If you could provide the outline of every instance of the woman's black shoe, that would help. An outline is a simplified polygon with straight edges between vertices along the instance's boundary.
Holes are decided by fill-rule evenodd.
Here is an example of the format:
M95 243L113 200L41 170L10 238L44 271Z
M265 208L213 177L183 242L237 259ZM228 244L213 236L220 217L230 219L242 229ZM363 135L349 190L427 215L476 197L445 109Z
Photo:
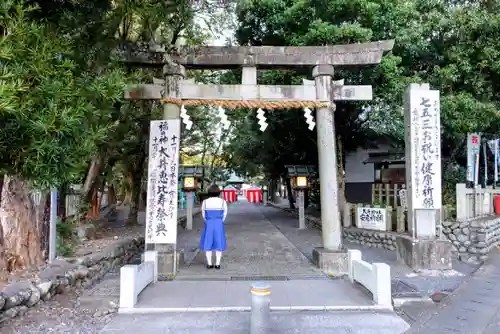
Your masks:
M212 265L207 265L207 267L206 265L207 269L212 269L215 267Z
M215 269L220 270L221 269L220 265L215 265Z

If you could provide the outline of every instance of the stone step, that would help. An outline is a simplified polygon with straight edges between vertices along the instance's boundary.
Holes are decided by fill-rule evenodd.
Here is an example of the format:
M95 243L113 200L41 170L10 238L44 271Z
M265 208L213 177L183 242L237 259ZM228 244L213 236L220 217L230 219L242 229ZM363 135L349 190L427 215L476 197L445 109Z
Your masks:
M393 312L348 312L342 311L328 312L305 311L301 312L271 312L271 326L270 333L297 333L320 334L351 334L372 333L399 334L403 333L409 328L408 324ZM250 330L250 314L237 312L222 312L202 313L155 314L146 314L136 315L121 314L115 317L99 334L138 333L185 333L220 334L248 334Z
M255 280L233 280L179 281L159 282L146 288L139 296L136 306L131 309L120 309L120 312L135 313L166 313L183 311L188 312L215 311L250 311L251 299L250 289ZM374 304L370 295L356 285L346 280L308 280L285 280L267 281L271 287L270 305L275 310L379 310L383 308Z

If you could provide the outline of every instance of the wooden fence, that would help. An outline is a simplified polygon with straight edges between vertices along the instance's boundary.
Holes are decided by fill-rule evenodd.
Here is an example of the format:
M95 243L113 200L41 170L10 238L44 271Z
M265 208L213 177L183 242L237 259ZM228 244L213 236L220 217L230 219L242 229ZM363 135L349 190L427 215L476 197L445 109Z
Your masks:
M81 185L71 185L69 188L69 194L65 196L66 212L66 217L70 217L76 215L80 209L81 201ZM98 192L98 200L101 204L101 208L104 208L108 206L108 195L107 188L102 191ZM36 206L42 205L41 204L43 194L39 191L34 191L31 195L35 205Z
M399 191L405 188L405 184L372 184L372 205L381 205L395 207L402 206L399 198Z
M483 188L479 186L475 188L467 188L465 183L456 184L456 193L457 221L462 221L495 214L494 205L494 200L495 196L500 195L500 188L487 187Z

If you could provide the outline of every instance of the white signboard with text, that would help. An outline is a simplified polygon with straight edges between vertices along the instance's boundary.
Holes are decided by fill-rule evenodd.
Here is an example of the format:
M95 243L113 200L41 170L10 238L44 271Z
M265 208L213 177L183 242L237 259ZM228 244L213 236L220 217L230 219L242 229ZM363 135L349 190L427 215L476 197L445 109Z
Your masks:
M440 106L439 91L435 90L417 89L412 89L410 92L410 99L409 103L410 111L410 143L409 152L411 157L410 162L411 184L408 188L411 198L411 206L413 210L418 209L441 209L441 198L441 141L440 134L441 130L440 119Z
M490 149L494 156L493 162L494 160L494 179L495 185L497 181L498 183L498 176L500 159L499 148L500 150L499 139L495 139L487 142Z
M408 208L407 197L407 191L406 189L402 189L400 190L399 190L398 194L400 201L401 207L405 210L409 209Z
M150 130L148 176L147 202L146 215L146 243L152 243L173 244L177 242L177 211L178 189L179 150L180 144L180 120L162 120L160 121L151 121Z
M357 208L356 217L357 227L359 228L370 229L375 230L386 231L386 209L381 208L359 207Z

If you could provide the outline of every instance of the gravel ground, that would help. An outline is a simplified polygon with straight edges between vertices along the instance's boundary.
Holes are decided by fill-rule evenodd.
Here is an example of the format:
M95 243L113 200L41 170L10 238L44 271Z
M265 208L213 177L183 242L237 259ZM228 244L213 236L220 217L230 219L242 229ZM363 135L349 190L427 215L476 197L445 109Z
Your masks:
M119 271L106 274L96 285L86 289L79 289L68 294L59 294L49 301L41 303L27 311L22 317L18 317L0 324L0 334L62 333L69 334L82 334L99 333L102 328L109 322L117 310L119 295ZM144 236L144 226L126 226L126 220L127 208L121 207L110 219L99 227L97 233L98 239L85 241L80 244L75 251L75 256L83 256L100 250L115 242L120 238ZM26 278L27 273L23 275L18 275L14 280ZM36 274L36 271L31 273Z
M30 309L24 316L15 318L4 324L0 325L0 333L4 334L59 333L71 334L75 333L82 334L99 333L102 328L109 322L116 312L119 298L119 272L107 274L101 281L89 289L76 291L72 293L63 295L56 295L51 301L42 303L35 307Z
M84 334L99 333L106 324L110 321L117 311L119 299L119 271L106 274L101 281L88 289L80 289L64 295L57 295L48 302L44 302L28 310L22 317L18 317L0 325L0 334L32 334L45 333ZM144 236L144 212L139 213L139 225L131 227L126 225L126 219L128 212L128 207L117 207L115 214L107 219L107 223L102 224L97 232L98 239L84 241L75 251L75 255L83 256L106 247L120 238ZM184 214L183 210L179 210L179 215Z

